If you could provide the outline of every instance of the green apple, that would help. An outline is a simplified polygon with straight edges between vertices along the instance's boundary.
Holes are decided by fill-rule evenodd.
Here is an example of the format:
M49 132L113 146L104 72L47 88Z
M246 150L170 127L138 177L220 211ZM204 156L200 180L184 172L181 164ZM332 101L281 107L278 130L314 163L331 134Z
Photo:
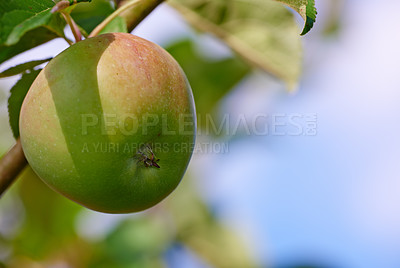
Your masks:
M73 45L51 60L34 81L22 105L20 119L20 136L24 152L30 165L43 181L56 191L84 206L97 211L111 213L126 213L144 210L158 203L176 188L184 174L193 151L196 128L195 110L191 89L184 73L176 61L164 49L153 43L130 34L120 33L111 33L84 40Z

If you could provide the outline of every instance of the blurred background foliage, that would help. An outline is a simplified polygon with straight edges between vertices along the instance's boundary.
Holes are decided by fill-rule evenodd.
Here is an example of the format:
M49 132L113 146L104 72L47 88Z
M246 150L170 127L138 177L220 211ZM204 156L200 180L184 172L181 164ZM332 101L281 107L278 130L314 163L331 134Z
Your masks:
M198 191L195 180L196 175L189 171L176 191L159 205L147 211L131 215L108 215L90 211L72 202L51 190L28 167L8 192L0 199L0 267L21 268L71 268L129 268L196 267L243 268L266 267L254 251L251 242L221 220L218 213ZM172 40L166 48L179 62L187 75L193 89L197 110L200 115L211 114L218 123L218 113L222 100L228 96L231 90L247 76L251 74L253 70L246 59L231 54L227 57L215 58L199 53L196 48L200 45L190 39ZM72 15L85 32L89 32L113 10L113 5L104 0L93 0L94 4L81 4L73 10ZM4 154L12 143L11 132L8 125L7 112L4 108L7 98L6 90L0 90L1 107L0 122L0 152ZM339 31L338 17L333 17L324 33L329 34ZM284 268L320 268L309 264L293 264ZM206 139L214 139L220 133L211 133ZM293 83L293 77L288 77L289 82ZM283 69L291 61L286 60ZM299 64L297 55L294 64ZM273 49L279 50L279 43ZM200 121L200 129L205 126ZM278 29L269 28L270 32Z

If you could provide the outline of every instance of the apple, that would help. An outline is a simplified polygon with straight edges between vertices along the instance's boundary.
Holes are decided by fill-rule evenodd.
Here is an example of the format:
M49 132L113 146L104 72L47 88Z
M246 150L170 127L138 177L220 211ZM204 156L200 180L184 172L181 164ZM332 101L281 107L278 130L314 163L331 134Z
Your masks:
M190 160L194 146L196 127L195 108L191 89L184 73L177 62L161 47L149 41L130 34L120 33L111 33L84 40L73 45L55 57L40 73L32 85L22 105L20 117L20 138L25 155L31 167L46 184L59 193L80 204L93 210L109 213L127 213L140 211L149 208L162 200L176 188L183 176Z

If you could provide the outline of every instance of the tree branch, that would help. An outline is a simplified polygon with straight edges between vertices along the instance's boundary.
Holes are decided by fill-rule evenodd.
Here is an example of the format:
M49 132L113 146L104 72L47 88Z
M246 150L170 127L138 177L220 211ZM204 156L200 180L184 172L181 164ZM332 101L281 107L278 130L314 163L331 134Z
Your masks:
M27 161L25 157L23 152L21 143L19 139L18 139L15 145L1 158L0 163L0 197L13 182L18 175L24 168L27 164Z

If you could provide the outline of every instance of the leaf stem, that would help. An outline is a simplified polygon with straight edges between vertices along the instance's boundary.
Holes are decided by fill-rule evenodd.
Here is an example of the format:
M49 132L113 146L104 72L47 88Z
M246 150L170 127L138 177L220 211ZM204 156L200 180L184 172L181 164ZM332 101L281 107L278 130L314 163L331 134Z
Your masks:
M75 42L78 42L82 40L82 35L78 27L72 18L70 14L65 12L66 13L62 12L61 13L66 21L67 23L70 27L75 39Z
M18 139L15 145L1 158L0 163L0 197L13 182L18 175L24 168L27 164L27 161L25 157L23 152L21 143L19 139Z
M63 37L64 40L71 46L73 43L71 40L66 37Z
M111 14L103 21L89 34L88 38L93 37L97 35L113 20L117 17L123 12L133 7L143 0L132 0L119 8Z

